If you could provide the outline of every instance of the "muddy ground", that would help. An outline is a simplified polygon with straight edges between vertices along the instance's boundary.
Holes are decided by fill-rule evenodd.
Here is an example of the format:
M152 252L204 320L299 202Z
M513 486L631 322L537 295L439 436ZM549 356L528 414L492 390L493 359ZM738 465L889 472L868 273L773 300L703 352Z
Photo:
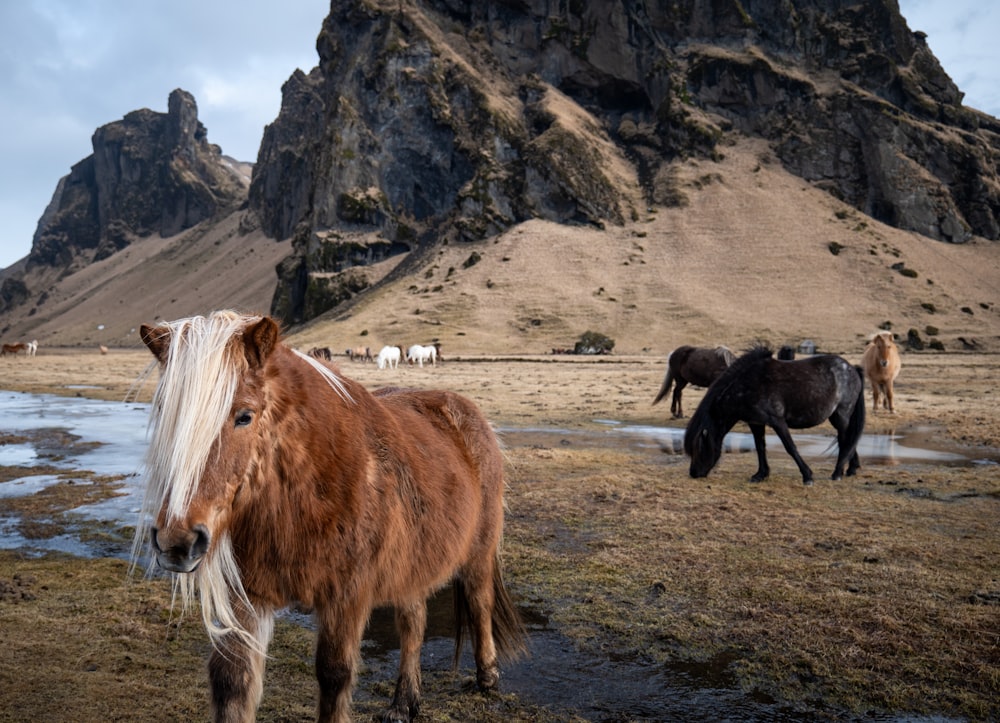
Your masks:
M370 385L395 384L453 389L473 397L501 430L548 429L541 437L508 432L508 508L504 553L510 588L530 618L541 669L524 662L508 672L504 693L484 698L469 690L470 666L451 674L446 650L425 657L423 720L713 720L721 718L897 720L914 713L964 720L1000 720L1000 535L1000 468L1000 413L997 408L998 359L991 355L906 353L897 387L897 414L868 414L868 433L921 433L924 440L979 462L865 463L857 477L831 482L832 458L811 459L817 483L807 489L779 445L770 450L772 477L761 485L747 482L756 465L752 454L727 453L708 479L690 479L685 458L670 449L607 444L609 423L684 425L668 419L668 405L650 406L665 372L662 357L539 357L447 359L436 368L377 371L373 365L340 361L342 371ZM129 580L120 558L80 559L13 551L0 554L0 720L187 720L207 718L207 689L203 667L207 645L198 617L172 611L166 580ZM145 352L50 350L34 358L0 358L0 388L122 400L148 363ZM315 707L310 631L294 620L278 625L260 720L310 720ZM356 695L357 720L368 720L392 694L392 660L368 648ZM683 399L690 415L703 392L688 388ZM736 691L705 703L705 688ZM152 380L137 393L148 401ZM669 687L686 680L685 693Z

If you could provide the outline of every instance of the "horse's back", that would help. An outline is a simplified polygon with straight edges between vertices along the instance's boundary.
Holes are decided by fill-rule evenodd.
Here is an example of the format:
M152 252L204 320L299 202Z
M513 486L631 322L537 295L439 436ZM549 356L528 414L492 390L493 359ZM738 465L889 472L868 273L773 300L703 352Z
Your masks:
M731 352L727 355L728 350L724 347L710 348L688 347L680 347L684 350L678 361L677 371L690 383L694 385L707 388L730 366L733 360Z
M449 442L464 453L471 455L470 460L481 466L488 464L503 466L499 443L494 430L477 405L465 396L446 390L428 390L394 387L384 387L373 392L373 396L382 404L405 430L418 434L428 434L431 428L435 435Z
M838 355L826 354L799 360L771 360L773 378L779 379L784 391L784 398L789 428L804 428L817 425L834 413L839 408L843 410L853 407L862 391L863 383L857 368Z

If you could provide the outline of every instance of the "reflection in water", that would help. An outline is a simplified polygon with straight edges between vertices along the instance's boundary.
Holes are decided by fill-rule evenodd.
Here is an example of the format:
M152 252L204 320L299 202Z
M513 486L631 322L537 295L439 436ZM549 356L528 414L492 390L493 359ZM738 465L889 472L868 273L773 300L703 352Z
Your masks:
M597 421L605 427L605 431L588 431L548 428L503 428L499 430L507 444L519 446L573 444L588 446L657 449L668 455L683 455L683 428L642 425L631 425L607 419ZM864 434L859 442L858 451L863 463L890 465L908 462L937 462L949 465L969 465L984 457L971 458L947 441L938 430L928 427L907 430L904 434ZM836 457L836 439L832 433L828 435L807 432L793 433L795 443L804 458ZM729 432L723 440L724 452L735 453L755 452L752 434L743 432ZM765 437L768 449L782 450L781 442L772 432Z

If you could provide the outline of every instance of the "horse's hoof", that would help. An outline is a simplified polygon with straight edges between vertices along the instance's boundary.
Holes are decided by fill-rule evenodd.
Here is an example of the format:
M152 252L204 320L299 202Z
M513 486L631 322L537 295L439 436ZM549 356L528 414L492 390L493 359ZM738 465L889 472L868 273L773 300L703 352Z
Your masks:
M812 486L813 484L813 479L809 478L811 479L804 479L803 481L803 485L806 486Z
M417 717L419 706L413 706L408 709L405 707L401 708L395 706L385 711L381 718L381 723L410 723Z
M499 682L500 675L498 666L494 665L482 670L477 671L477 686L482 691L487 691L495 689Z

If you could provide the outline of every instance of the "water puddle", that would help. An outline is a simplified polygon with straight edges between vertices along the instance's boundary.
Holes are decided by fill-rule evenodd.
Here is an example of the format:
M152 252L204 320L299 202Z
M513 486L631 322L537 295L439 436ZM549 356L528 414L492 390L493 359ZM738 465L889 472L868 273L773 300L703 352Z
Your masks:
M548 619L527 607L523 611L530 633L530 657L504 670L502 689L516 694L524 700L596 721L768 721L789 723L815 719L816 711L807 714L795 711L737 687L726 660L671 666L615 655L613 651L586 651L550 625ZM136 523L141 503L140 470L145 449L148 405L0 391L0 433L30 435L31 430L63 430L81 439L64 454L55 454L38 443L18 441L0 445L0 467L49 466L123 477L120 496L74 510L90 519L128 525ZM508 428L499 430L508 446L589 446L661 453L674 457L682 455L683 429L628 424L603 419L598 430L585 431L549 428ZM998 462L952 446L934 429L922 429L895 435L866 435L859 450L864 462L889 465L912 461L959 465ZM450 588L431 598L423 663L426 670L448 670L452 659L452 617ZM0 517L0 549L55 550L80 555L128 555L129 550L90 545L71 535L28 540L18 535L15 520ZM367 664L393 679L399 655L391 611L376 611L369 627L363 653ZM0 483L0 499L31 495L58 480L57 474L29 475ZM830 456L832 437L807 433L794 435L804 456ZM751 435L735 433L727 436L728 451L753 451ZM865 721L945 721L941 718L891 717L869 718ZM309 617L289 611L288 618L311 627ZM475 668L468 650L462 660L463 671ZM769 436L768 445L780 450L778 439Z
M574 446L658 451L669 456L683 456L683 428L627 424L614 420L596 420L603 429L591 430L548 428L498 428L507 446ZM961 448L950 442L941 430L931 427L920 427L893 434L864 434L857 449L863 463L890 466L903 463L932 462L953 466L1000 462L1000 454L990 451ZM836 458L836 440L832 427L829 434L794 432L792 436L801 455L807 459ZM724 451L730 453L754 453L754 443L751 433L731 432L724 437ZM772 432L766 435L766 447L772 453L784 453L780 440Z

